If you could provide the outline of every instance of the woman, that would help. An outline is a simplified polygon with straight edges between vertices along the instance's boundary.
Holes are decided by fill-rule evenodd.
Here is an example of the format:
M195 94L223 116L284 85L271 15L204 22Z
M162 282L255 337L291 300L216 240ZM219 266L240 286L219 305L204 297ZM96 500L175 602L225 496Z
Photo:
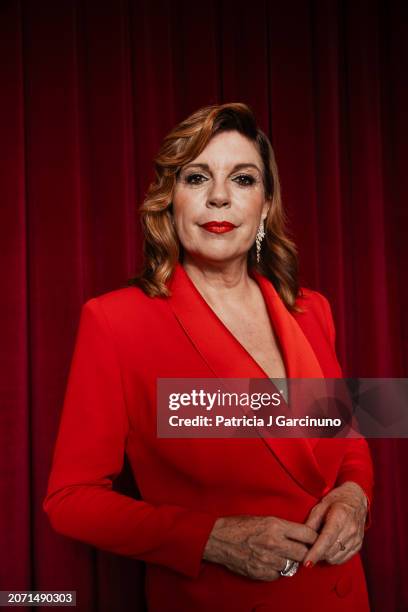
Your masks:
M334 378L343 376L335 354L335 331L329 303L319 292L298 287L296 249L285 235L278 174L272 148L246 105L236 103L202 108L173 129L163 143L156 161L156 175L141 209L144 234L144 268L133 284L86 301L82 311L44 508L55 530L100 548L147 562L146 595L151 612L283 610L369 610L366 587L359 551L369 521L367 510L372 498L373 476L370 454L365 439L187 439L158 438L156 428L156 384L158 378ZM120 473L126 451L143 501L112 491L112 480Z

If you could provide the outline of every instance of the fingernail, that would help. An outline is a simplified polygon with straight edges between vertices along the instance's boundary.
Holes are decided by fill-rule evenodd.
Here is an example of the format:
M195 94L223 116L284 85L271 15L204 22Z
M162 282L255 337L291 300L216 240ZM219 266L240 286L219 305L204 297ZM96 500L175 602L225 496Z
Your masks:
M310 560L308 561L303 565L307 568L312 568L314 565L313 561Z

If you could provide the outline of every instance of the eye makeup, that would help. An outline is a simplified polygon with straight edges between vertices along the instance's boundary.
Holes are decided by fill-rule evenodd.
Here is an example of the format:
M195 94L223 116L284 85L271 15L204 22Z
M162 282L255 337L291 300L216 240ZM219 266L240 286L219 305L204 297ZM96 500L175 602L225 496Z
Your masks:
M190 172L192 173L183 174L182 177L183 182L189 185L194 186L199 186L203 184L210 179L201 173L195 172ZM242 187L250 187L255 184L259 182L259 180L251 174L244 173L240 173L240 174L232 178L233 182Z

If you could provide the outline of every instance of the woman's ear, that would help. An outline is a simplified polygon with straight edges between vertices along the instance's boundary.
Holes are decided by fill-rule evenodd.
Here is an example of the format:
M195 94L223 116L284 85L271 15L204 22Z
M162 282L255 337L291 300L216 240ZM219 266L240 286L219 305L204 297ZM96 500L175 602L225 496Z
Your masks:
M264 203L262 211L262 220L266 220L267 217L269 213L269 211L272 205L272 201L270 200L266 200Z

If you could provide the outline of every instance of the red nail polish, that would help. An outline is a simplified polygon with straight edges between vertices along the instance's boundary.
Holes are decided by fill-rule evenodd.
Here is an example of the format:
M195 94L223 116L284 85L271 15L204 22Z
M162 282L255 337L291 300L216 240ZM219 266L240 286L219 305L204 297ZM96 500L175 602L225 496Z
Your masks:
M306 568L312 568L314 565L313 561L310 560L306 562L305 565Z

